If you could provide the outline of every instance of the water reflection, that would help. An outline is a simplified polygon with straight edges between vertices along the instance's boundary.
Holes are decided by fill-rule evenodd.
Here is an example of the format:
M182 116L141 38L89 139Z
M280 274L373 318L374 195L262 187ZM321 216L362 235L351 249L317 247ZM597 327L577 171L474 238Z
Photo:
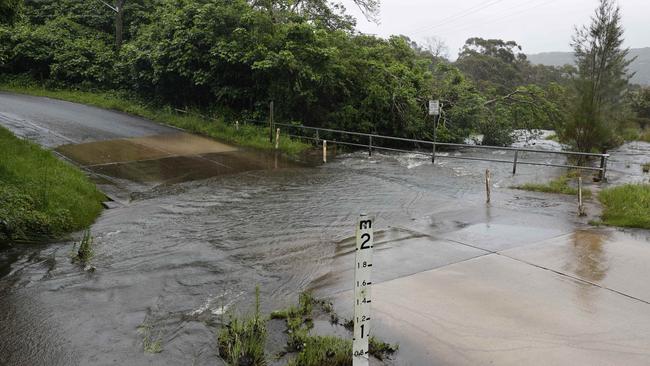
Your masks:
M589 230L578 230L573 233L567 247L566 262L564 266L565 273L575 273L579 278L592 283L600 283L607 275L609 264L607 253L604 247L604 243L607 238L607 234L599 231ZM600 292L598 287L587 284L579 284L575 287L578 303L587 308L592 310L596 302L596 298Z
M606 277L608 268L609 267L607 254L604 248L604 242L607 237L606 233L590 230L578 230L572 234L572 239L569 248L569 254L564 269L568 272L577 274L581 278L591 282L600 282Z

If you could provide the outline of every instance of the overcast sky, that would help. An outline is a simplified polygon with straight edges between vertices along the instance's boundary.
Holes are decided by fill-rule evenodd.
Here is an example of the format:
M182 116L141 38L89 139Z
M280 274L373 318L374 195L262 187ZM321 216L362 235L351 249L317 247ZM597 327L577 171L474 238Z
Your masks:
M357 28L363 32L385 37L395 34L403 34L421 43L428 37L437 37L443 40L449 49L449 56L454 59L467 38L478 36L484 38L498 38L506 40L514 40L524 47L524 53L535 53L551 51L569 51L574 25L587 24L597 5L598 0L392 0L381 0L382 5L379 25L367 22L352 0L341 0L346 7L349 13L358 19ZM618 0L621 6L627 46L634 48L650 46L650 0Z

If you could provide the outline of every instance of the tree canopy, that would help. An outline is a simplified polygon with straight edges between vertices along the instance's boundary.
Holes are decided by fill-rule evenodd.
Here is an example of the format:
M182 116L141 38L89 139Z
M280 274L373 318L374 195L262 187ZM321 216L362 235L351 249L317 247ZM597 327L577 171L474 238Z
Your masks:
M386 39L357 33L354 18L346 14L342 6L323 0L64 0L27 1L20 6L10 6L17 0L3 0L0 4L0 75L28 75L34 79L54 85L91 89L120 90L156 104L217 110L227 114L257 119L265 118L268 101L275 100L277 118L311 125L418 138L433 138L433 124L426 112L427 100L441 99L445 106L440 122L439 141L461 142L473 132L485 134L484 143L506 145L512 143L512 130L520 128L562 128L571 100L577 93L571 81L574 76L586 81L588 65L579 63L579 69L531 65L515 41L475 38L468 39L456 62L445 60L443 46L434 40L423 46L401 35ZM612 104L626 83L614 77L624 75L625 69L604 67L596 84L604 88L598 99ZM378 15L379 1L360 0L356 2L369 17ZM585 61L593 48L584 40L577 56ZM563 129L563 136L575 140L569 129Z

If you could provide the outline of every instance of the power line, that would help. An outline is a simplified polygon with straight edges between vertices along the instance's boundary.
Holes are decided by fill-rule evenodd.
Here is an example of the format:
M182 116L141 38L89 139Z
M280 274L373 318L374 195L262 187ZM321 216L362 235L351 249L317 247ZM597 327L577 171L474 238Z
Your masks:
M435 24L428 26L426 26L411 32L408 34L417 34L431 30L447 24L452 23L467 16L471 15L480 11L487 8L502 2L505 0L490 0L481 3L474 7L466 9L451 16L443 19Z
M454 28L454 27L448 29L439 34L447 34L453 32L457 32L492 24L504 21L535 9L549 4L554 2L558 0L549 0L530 7L508 14L502 17L495 18L483 23L479 24L475 23L468 25L462 25L459 27ZM528 1L528 4L533 2L538 0Z

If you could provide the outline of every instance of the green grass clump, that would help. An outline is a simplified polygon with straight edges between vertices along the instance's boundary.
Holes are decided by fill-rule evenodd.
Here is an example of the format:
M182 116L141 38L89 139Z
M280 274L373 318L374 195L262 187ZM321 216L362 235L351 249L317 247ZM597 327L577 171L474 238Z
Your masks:
M322 313L329 314L331 321L337 320L338 325L338 317L334 312L332 303L328 301L315 299L311 293L301 293L298 306L292 306L284 310L273 312L271 318L286 320L288 338L286 352L298 353L296 357L290 361L288 365L301 366L337 366L350 365L352 361L352 340L329 336L322 336L309 334L313 327L313 312L318 308ZM380 360L387 358L392 355L398 350L398 346L394 346L372 337L369 340L369 353ZM352 332L352 327L343 326Z
M569 184L574 179L573 174L567 174L552 180L547 183L528 183L512 187L512 188L522 190L540 192L573 195L577 195L579 190ZM588 198L592 196L591 190L583 188L583 197Z
M303 350L288 364L292 366L348 366L352 364L352 341L330 336L309 336L306 340Z
M35 144L18 138L5 128L0 127L0 242L39 241L57 238L67 233L85 228L92 224L101 211L104 196L86 176L76 168L56 158L52 153L41 148Z
M229 365L234 366L246 365L253 366L263 366L267 364L265 357L264 349L267 335L266 320L260 315L259 288L256 291L256 307L255 312L252 316L242 319L232 316L230 321L221 331L218 337L218 346L220 355Z
M161 336L160 332L156 338L154 338L151 333L152 331L152 325L147 323L142 323L138 328L139 333L143 334L143 352L152 354L161 353L163 350Z
M238 129L232 124L226 123L223 118L206 118L193 111L183 114L175 113L171 107L156 108L134 100L119 92L91 92L75 90L57 89L48 89L23 80L0 83L0 90L58 99L95 106L102 108L115 110L142 117L154 121L181 128L191 132L214 138L226 142L248 147L265 150L275 149L275 144L269 142L269 134L268 127L245 124L241 124ZM280 137L279 150L291 156L297 156L308 149L310 145L297 140L293 140L285 136Z
M291 306L286 309L271 312L271 319L286 319L297 318L303 316L311 316L313 309L314 305L318 303L311 293L307 292L304 292L299 295L299 302L298 306Z
M81 241L79 244L79 248L73 259L83 264L88 264L94 255L93 245L94 239L91 234L90 230L86 229ZM75 243L73 248L73 252L77 244Z
M607 225L614 226L636 228L650 229L650 185L646 184L640 184L636 185L630 184L606 189L601 191L598 197L603 206L602 222Z
M399 345L393 345L379 340L375 337L371 336L369 340L369 353L373 356L380 360L382 360L396 353L399 349Z

